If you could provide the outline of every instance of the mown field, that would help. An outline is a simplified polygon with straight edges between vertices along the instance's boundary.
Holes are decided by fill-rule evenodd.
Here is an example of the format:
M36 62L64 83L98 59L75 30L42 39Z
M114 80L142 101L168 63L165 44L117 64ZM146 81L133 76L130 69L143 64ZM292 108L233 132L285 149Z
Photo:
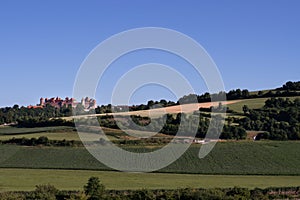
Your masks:
M250 99L242 100L238 102L234 103L230 105L228 105L229 109L230 109L237 112L243 113L243 109L242 109L244 105L246 105L251 109L256 109L260 108L264 106L266 100L270 98L258 98L256 99Z
M243 113L243 106L246 105L251 109L258 109L263 107L265 103L266 99L267 100L271 98L256 98L254 99L247 99L238 101L228 105L229 109L230 109L237 112ZM292 100L297 99L295 98L300 98L299 96L294 96L296 97L282 97L284 98L288 98Z
M36 184L52 184L57 188L63 190L82 190L89 177L96 176L100 178L100 179L107 189L113 189L122 190L129 189L133 190L138 189L164 189L193 188L226 188L236 186L250 188L256 188L254 187L264 188L272 186L276 187L299 186L300 184L300 176L259 176L209 175L181 174L143 173L108 172L99 171L73 170L60 170L30 169L1 169L0 184L0 191L25 191L34 190Z
M290 141L269 141L249 142L243 141L241 142L222 142L218 143L211 153L203 159L199 159L198 156L200 145L194 145L177 161L165 168L160 170L160 172L183 173L217 174L246 175L300 175L300 142ZM6 155L0 157L0 168L23 168L66 169L106 170L111 170L107 167L100 163L89 154L85 148L81 147L74 148L68 147L28 147L12 145L0 145L0 155ZM146 151L140 147L126 147L133 151L142 152Z

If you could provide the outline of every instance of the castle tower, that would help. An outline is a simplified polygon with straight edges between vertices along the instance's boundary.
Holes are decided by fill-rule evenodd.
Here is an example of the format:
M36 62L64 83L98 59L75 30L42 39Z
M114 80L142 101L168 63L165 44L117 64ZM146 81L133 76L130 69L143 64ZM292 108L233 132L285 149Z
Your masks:
M40 106L44 106L45 105L45 101L44 98L40 98Z

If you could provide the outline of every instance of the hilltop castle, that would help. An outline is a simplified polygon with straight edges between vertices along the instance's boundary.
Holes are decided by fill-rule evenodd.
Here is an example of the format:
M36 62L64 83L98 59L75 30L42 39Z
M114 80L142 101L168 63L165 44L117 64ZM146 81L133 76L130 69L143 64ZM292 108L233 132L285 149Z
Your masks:
M90 97L82 98L80 102L77 102L76 99L67 97L64 99L62 99L58 97L54 97L49 99L47 98L40 98L40 103L36 106L28 106L28 108L42 108L46 106L46 105L50 105L57 108L60 108L64 106L69 107L71 104L72 108L74 108L79 104L81 104L84 108L86 110L95 109L97 106L96 101L97 100L93 99L88 98Z

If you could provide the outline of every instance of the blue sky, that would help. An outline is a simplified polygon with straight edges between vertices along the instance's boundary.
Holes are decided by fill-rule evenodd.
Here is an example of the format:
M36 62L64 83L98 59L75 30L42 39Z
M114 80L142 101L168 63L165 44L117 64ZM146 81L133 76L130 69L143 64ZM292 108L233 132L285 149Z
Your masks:
M81 64L90 51L102 41L115 34L129 29L143 27L163 27L179 31L193 38L205 48L217 65L222 75L226 90L237 88L246 88L250 90L257 90L278 87L288 80L299 80L300 70L300 0L278 1L260 0L242 1L234 0L222 1L134 1L31 1L0 1L0 67L1 73L0 86L0 106L11 106L15 104L26 105L38 103L39 98L57 96L64 97L72 95L73 84L78 70ZM117 78L109 78L115 75L120 76L136 64L152 61L162 62L171 65L178 65L193 84L197 93L204 93L206 88L201 78L197 79L190 70L186 70L185 65L175 58L163 54L156 57L157 52L150 52L147 58L147 52L141 52L116 65L107 75L104 90L98 92L96 96L99 103L109 103L108 94ZM174 98L170 92L154 86L149 86L140 89L132 98L131 103L141 103L149 99ZM121 68L126 62L127 68Z

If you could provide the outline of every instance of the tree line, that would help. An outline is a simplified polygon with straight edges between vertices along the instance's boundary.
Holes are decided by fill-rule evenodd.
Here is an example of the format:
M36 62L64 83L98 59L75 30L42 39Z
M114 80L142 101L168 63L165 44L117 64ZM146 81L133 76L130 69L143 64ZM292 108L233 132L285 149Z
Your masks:
M115 117L110 115L97 117L98 121L93 121L85 119L79 119L76 124L84 126L98 126L110 128L115 129L120 129L124 130L129 129L134 130L155 132L175 136L178 132L180 127L181 135L186 136L190 136L190 134L196 130L196 137L201 138L205 138L206 134L210 125L213 130L217 131L218 124L211 124L209 117L205 117L198 111L191 114L179 113L174 115L172 114L166 114L161 117L156 118L152 118L133 115L131 116L119 116ZM221 139L233 139L238 140L245 139L247 135L246 130L242 127L225 124L222 132L220 136ZM221 116L216 115L214 121L218 122L218 121L222 120ZM88 131L89 129L84 130Z
M64 106L61 108L57 108L50 105L47 105L43 108L31 108L23 107L25 106L20 107L17 105L12 106L14 107L10 107L0 108L0 125L3 124L17 123L24 122L32 120L37 122L38 121L46 121L52 118L64 117L71 116L72 114L72 107L70 106Z
M44 136L40 136L39 138L26 138L24 137L20 138L16 138L14 137L10 139L6 140L0 140L0 144L10 144L26 146L48 146L67 147L76 147L83 146L82 142L81 141L69 140L64 140L66 139L60 140L49 140L48 137Z
M230 91L226 93L227 92L222 91L216 94L211 94L207 92L207 93L200 95L192 94L186 95L180 98L176 104L182 104L195 103L193 99L197 99L199 103L206 102L210 102L212 98L218 101L222 101L224 96L228 100L250 99L255 98L264 98L281 97L300 96L300 81L296 82L292 82L290 81L288 82L287 82L281 87L274 90L265 91L251 92L250 92L246 89L242 89L230 90Z
M146 105L142 104L141 105L123 106L112 106L111 104L98 106L95 110L85 111L82 105L78 104L76 108L73 109L71 105L58 108L48 105L42 108L28 108L23 106L15 105L12 107L8 107L0 108L0 124L6 124L17 123L21 121L25 122L29 120L35 120L39 121L46 120L52 118L65 117L72 116L73 112L77 114L91 114L95 113L97 114L110 113L114 111L119 112L130 110L128 111L146 110L158 106L164 107L182 104L194 103L195 98L199 103L204 102L211 102L211 96L216 100L223 100L222 97L226 96L227 100L245 99L254 98L263 98L296 96L300 96L300 81L294 82L289 81L279 88L266 92L260 91L256 93L252 93L245 89L244 90L238 89L229 91L228 93L224 92L221 92L217 94L211 94L207 93L200 95L192 94L186 95L180 98L176 103L171 101L167 101L163 99L159 101L154 101L152 100L148 101Z

